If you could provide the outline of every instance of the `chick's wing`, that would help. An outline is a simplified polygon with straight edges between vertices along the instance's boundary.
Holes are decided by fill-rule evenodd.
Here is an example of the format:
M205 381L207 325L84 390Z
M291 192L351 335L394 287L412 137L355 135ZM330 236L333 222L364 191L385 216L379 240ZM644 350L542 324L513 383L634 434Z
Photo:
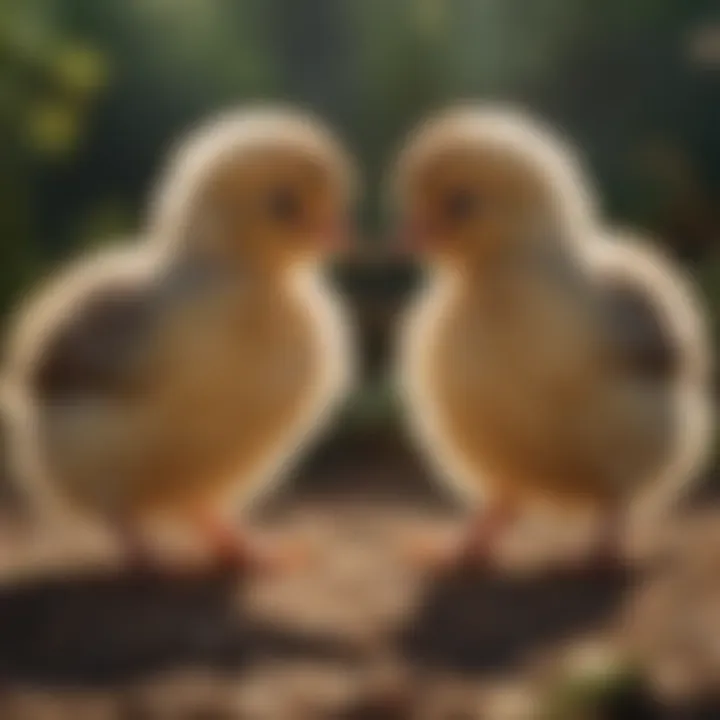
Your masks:
M61 325L53 329L38 360L30 382L37 397L45 401L54 401L89 395L109 395L130 392L140 379L159 320L158 306L151 291L144 285L129 287L119 284L97 290L88 297L80 308Z

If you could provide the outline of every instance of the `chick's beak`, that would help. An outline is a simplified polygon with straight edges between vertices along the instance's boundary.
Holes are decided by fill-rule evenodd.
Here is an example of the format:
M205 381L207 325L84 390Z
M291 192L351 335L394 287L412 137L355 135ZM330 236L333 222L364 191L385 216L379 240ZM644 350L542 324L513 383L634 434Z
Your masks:
M320 247L323 251L335 254L344 254L353 248L353 236L350 215L345 209L334 207L327 207L318 213L312 224L311 232L313 236L317 238Z
M432 229L431 224L424 214L417 212L409 212L399 220L396 232L396 238L395 245L400 255L410 255L426 251L431 245Z
M327 246L330 251L343 254L351 251L354 245L353 234L350 221L348 217L341 213L337 213L329 219L326 226L325 237L327 240Z

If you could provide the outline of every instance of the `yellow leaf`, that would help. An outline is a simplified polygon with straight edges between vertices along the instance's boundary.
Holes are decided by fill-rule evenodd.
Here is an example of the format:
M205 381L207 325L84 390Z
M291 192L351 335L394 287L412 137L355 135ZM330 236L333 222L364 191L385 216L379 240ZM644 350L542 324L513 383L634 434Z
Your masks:
M55 70L60 82L72 91L86 93L95 91L105 83L107 78L107 69L105 61L101 54L89 48L80 46L67 46L58 53L55 59Z
M59 103L45 103L35 107L30 116L27 128L28 139L35 150L44 153L55 155L64 154L72 147L77 137L78 123L75 111L67 105Z

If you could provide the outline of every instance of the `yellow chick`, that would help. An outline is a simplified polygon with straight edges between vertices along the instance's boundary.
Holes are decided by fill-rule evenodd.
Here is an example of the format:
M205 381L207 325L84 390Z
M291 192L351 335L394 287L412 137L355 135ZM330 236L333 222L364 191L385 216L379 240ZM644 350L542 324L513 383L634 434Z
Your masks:
M497 540L522 508L535 501L598 510L606 521L590 554L602 561L619 559L619 537L630 507L665 504L696 472L709 447L710 404L707 338L693 287L659 250L602 226L591 188L573 152L547 128L513 110L470 106L447 112L423 124L410 138L396 166L394 191L403 230L429 271L424 288L412 305L400 336L398 379L414 435L441 477L470 502L483 505L463 545L464 557L484 561L494 557Z
M344 150L323 124L294 110L258 108L229 114L194 133L179 149L159 185L144 240L130 247L104 251L61 272L23 310L11 338L5 378L18 410L18 462L26 474L69 504L102 515L124 530L137 553L145 549L136 530L149 518L167 514L195 527L221 557L241 563L251 560L250 546L222 515L235 497L245 503L268 486L330 417L330 413L347 391L352 375L351 337L341 304L321 275L322 264L346 238L352 197L352 167Z

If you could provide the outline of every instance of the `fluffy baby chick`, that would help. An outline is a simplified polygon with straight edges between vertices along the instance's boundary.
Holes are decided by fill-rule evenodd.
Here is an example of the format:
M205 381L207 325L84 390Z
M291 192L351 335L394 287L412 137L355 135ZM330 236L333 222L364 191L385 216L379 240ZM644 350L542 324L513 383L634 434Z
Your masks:
M660 251L601 225L588 182L569 148L544 127L518 113L471 107L445 113L423 125L410 139L398 162L395 189L404 231L429 268L428 281L409 314L400 346L399 380L416 436L441 475L470 501L483 500L482 520L475 521L464 548L469 555L487 560L502 530L530 500L596 508L607 520L593 552L604 558L616 557L620 511L642 498L666 499L690 478L708 448L709 410L707 345L702 319L691 285Z
M244 562L248 547L221 517L234 495L246 502L273 479L322 425L347 388L351 375L348 329L340 304L323 279L320 267L346 233L351 195L351 165L339 143L319 122L290 110L253 110L229 115L194 134L180 147L159 187L145 238L133 247L105 251L62 272L28 304L12 334L5 380L24 419L19 433L20 463L26 473L80 508L101 514L132 533L146 518L169 514L197 527L218 553Z

